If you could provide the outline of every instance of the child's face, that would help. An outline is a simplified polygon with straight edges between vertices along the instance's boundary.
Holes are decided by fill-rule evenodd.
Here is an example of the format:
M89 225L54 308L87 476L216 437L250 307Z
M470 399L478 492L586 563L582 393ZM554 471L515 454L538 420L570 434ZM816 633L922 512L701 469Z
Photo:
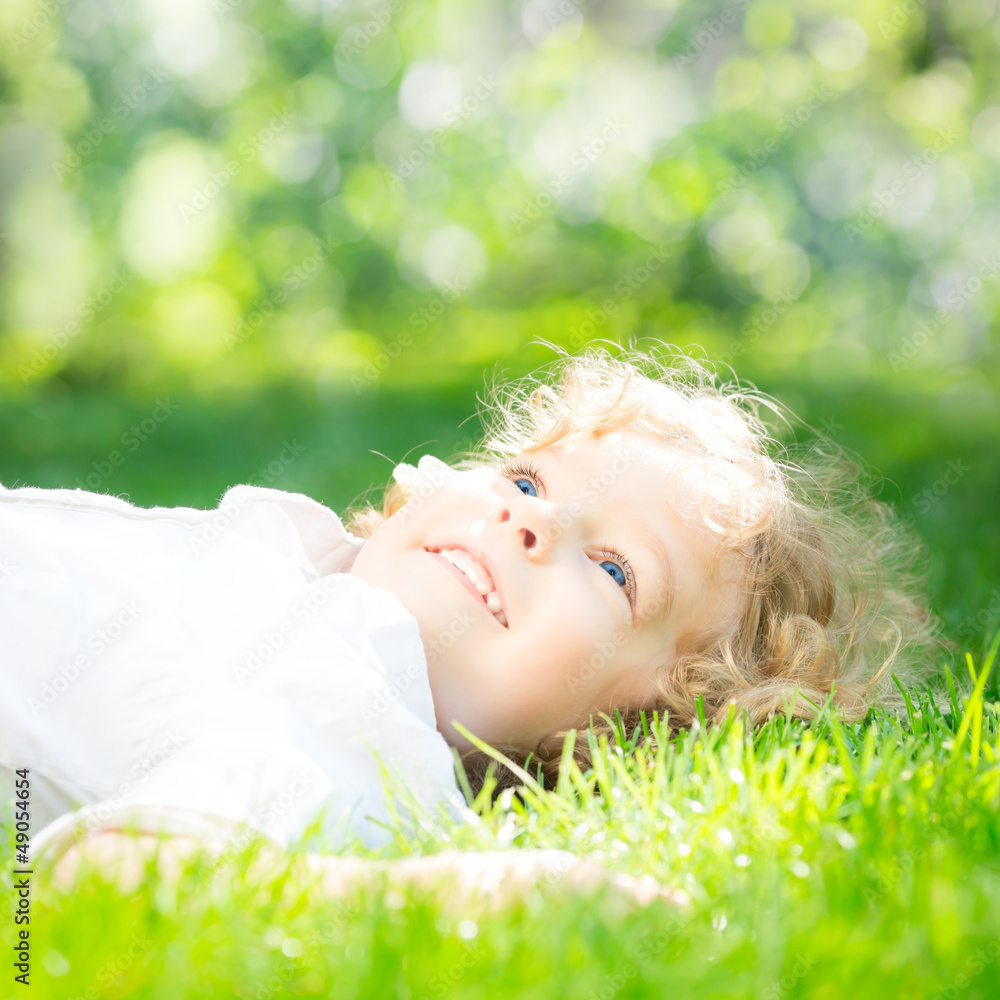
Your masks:
M722 554L718 538L697 515L706 491L703 469L686 468L686 456L668 443L629 431L613 431L598 438L587 432L570 433L550 448L525 454L510 464L535 465L539 481L519 472L468 471L449 476L431 495L410 500L373 533L360 551L350 572L395 594L418 620L427 655L438 726L448 743L463 750L471 746L450 726L453 719L487 742L533 747L539 738L562 728L587 726L589 715L627 705L645 707L653 701L655 668L676 660L679 643L691 630L712 624L742 608L737 562L732 553ZM507 621L506 627L435 550L461 547L486 557ZM633 578L637 603L633 610L628 596ZM627 566L608 551L612 547L629 559ZM692 513L683 518L673 508Z

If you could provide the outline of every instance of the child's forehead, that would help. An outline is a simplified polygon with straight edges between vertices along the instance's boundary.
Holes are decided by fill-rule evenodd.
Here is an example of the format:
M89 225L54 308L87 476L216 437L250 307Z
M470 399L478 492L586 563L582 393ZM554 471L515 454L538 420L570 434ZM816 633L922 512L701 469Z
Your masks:
M751 470L716 455L707 454L676 438L649 434L627 428L597 434L587 429L570 431L556 441L526 450L526 454L583 477L585 482L599 476L607 492L623 503L636 487L651 491L678 515L724 533L756 520L770 499L770 491ZM620 487L619 491L611 488L616 481ZM653 499L648 493L643 499Z

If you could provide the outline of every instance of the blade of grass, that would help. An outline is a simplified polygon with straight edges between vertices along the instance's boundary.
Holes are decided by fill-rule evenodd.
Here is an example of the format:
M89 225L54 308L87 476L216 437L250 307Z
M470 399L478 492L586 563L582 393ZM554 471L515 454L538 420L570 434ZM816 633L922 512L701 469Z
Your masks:
M996 639L988 655L981 673L977 678L971 656L967 654L970 671L975 679L975 685L967 703L952 750L952 760L957 760L972 725L976 723L977 731L981 733L981 726L983 710L983 701L982 694L996 654ZM974 736L972 749L975 755L973 764L977 764L979 751L979 742Z
M952 674L949 666L945 663L944 670L952 707L952 722L954 726L955 720L959 719L961 715L961 710Z
M916 732L924 732L923 727L918 727L917 716L908 691L902 685L894 672L890 676L902 695L905 705L911 731Z

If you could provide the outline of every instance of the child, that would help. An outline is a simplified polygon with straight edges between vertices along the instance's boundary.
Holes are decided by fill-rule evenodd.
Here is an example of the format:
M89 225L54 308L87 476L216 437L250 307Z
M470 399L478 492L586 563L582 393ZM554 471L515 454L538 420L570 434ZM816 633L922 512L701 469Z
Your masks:
M674 728L695 722L699 695L710 720L722 720L734 705L756 723L787 707L807 718L830 696L845 718L858 718L878 698L893 701L890 669L903 677L923 670L934 636L912 566L917 548L904 526L857 484L857 471L822 446L800 464L780 455L760 418L760 407L778 408L758 394L717 386L707 369L688 358L594 351L561 360L551 384L531 378L499 392L482 448L450 466L431 457L397 468L382 505L348 512L346 530L336 514L304 496L246 486L229 489L217 511L134 507L119 499L69 490L18 489L0 491L0 537L9 567L0 588L0 631L8 648L0 707L0 776L30 768L35 824L66 814L41 836L43 845L72 829L114 828L126 810L152 827L200 836L218 822L248 822L279 843L290 843L323 808L322 827L374 844L385 838L369 818L384 818L375 756L427 806L464 814L448 747L457 749L477 789L489 763L452 722L554 780L566 731L577 729L575 756L588 767L588 718L620 709L631 734L642 710L666 712Z
M829 441L783 453L759 417L763 407L785 419L779 405L760 394L718 384L706 367L680 354L663 362L633 350L616 359L594 350L560 361L553 386L533 376L494 395L494 413L482 447L451 468L426 455L418 465L425 478L396 474L380 513L372 506L350 515L350 531L369 540L352 571L397 593L420 618L438 714L457 719L520 765L527 759L554 785L567 730L576 728L575 756L582 769L589 767L588 713L620 711L628 735L641 725L640 712L667 714L674 730L695 723L699 696L709 721L721 721L734 705L756 724L790 706L795 715L809 719L833 693L833 704L848 721L862 717L876 700L899 707L902 703L890 672L906 682L925 673L938 642L915 567L921 554L920 540L861 484L858 467L841 458ZM506 630L478 615L468 634L445 647L447 612L416 567L423 548L463 547L481 553L509 621ZM477 788L493 759L441 726ZM513 772L502 769L497 790L520 783ZM592 726L615 740L610 717Z

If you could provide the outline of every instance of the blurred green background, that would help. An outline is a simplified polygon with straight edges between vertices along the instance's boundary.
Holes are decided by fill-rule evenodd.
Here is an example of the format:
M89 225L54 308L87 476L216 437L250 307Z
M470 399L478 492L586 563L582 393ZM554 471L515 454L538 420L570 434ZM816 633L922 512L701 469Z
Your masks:
M655 337L727 363L853 450L887 480L883 494L913 520L930 545L935 606L961 647L977 650L1000 617L997 302L1000 274L1000 33L995 0L680 3L669 0L412 0L255 2L251 0L8 0L0 6L0 281L0 482L7 486L86 487L148 505L214 506L227 486L247 481L308 493L338 510L384 484L395 462L430 452L446 458L477 440L476 398L495 375L519 376L554 357L538 338L575 349L594 337L647 347Z

